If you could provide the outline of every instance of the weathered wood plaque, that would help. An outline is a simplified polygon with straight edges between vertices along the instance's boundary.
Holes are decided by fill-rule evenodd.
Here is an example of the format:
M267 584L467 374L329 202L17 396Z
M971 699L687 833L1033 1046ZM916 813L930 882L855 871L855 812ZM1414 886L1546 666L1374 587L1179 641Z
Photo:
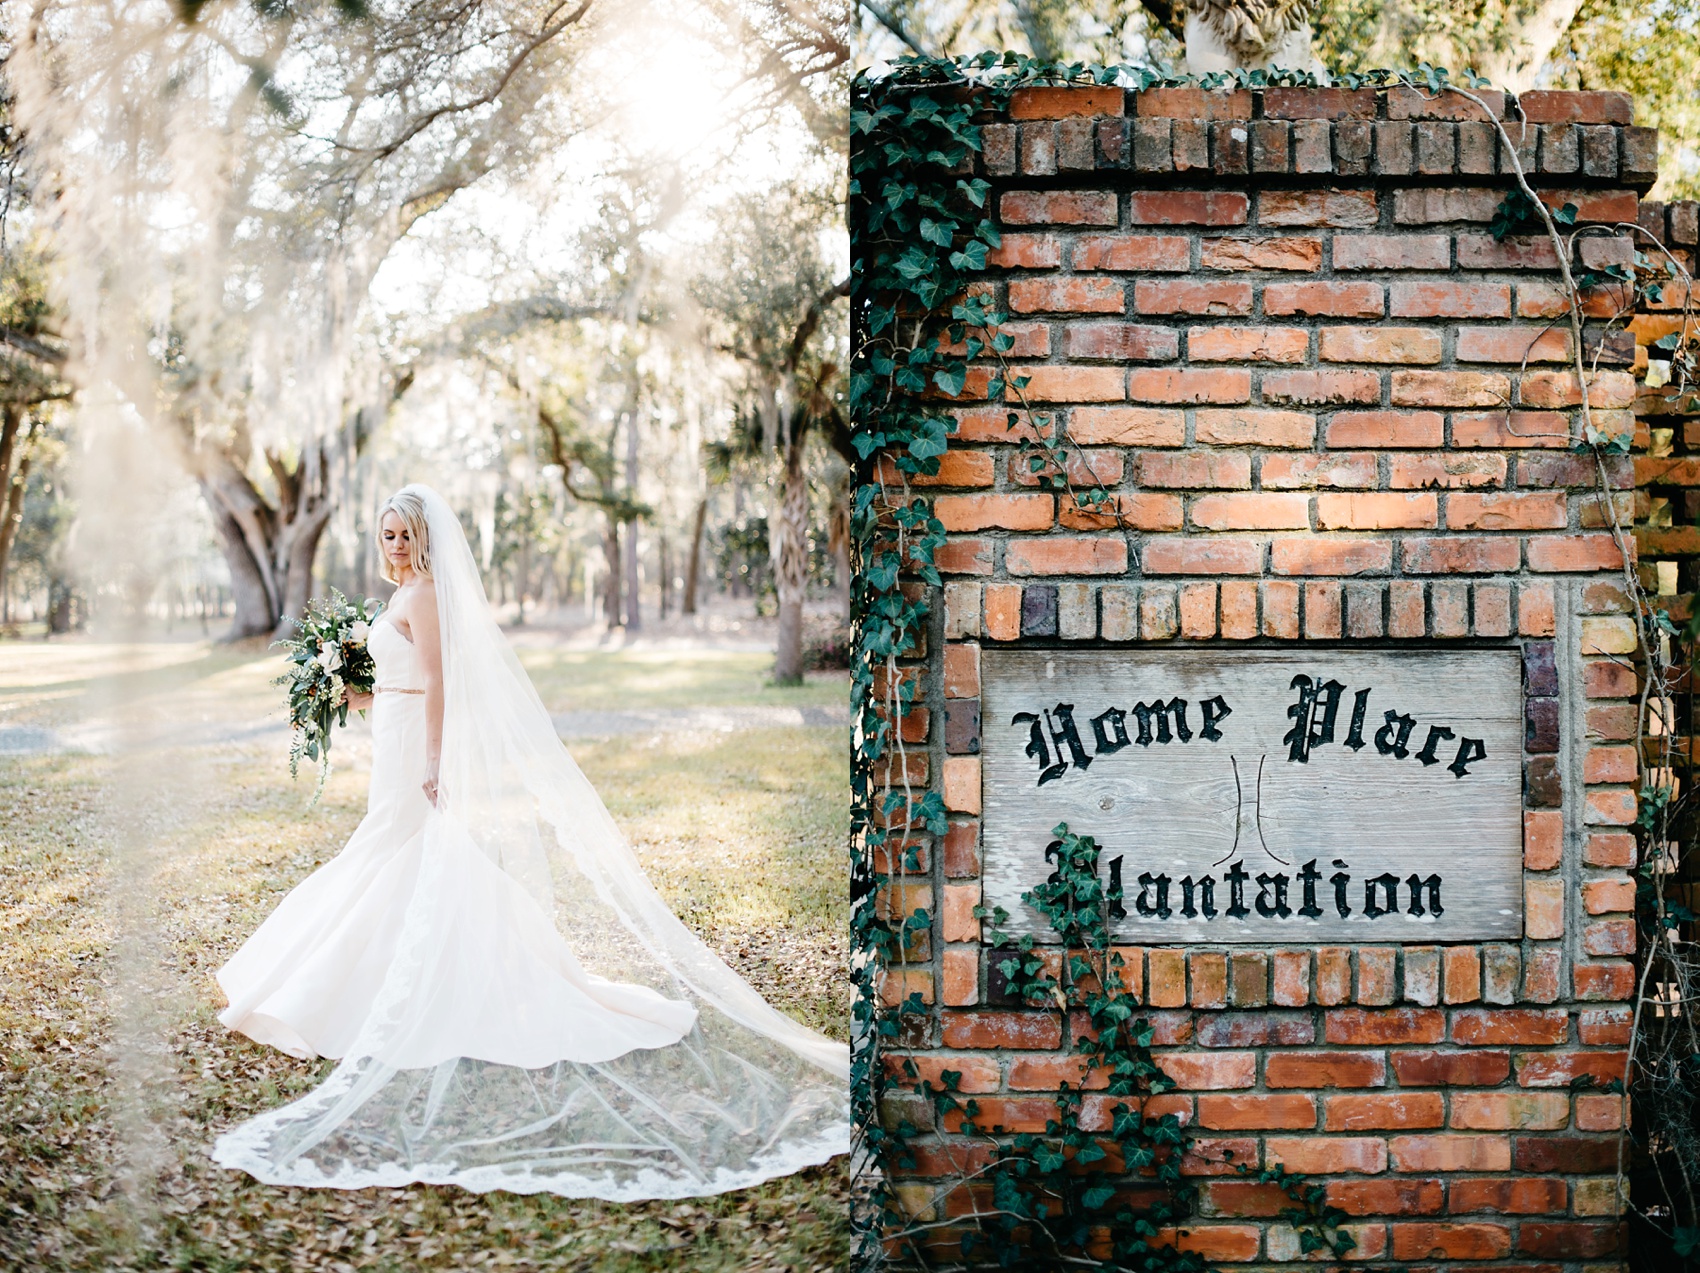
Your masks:
M1020 898L1052 872L1047 855L1059 823L1101 845L1100 877L1123 894L1110 916L1113 937L1133 943L1427 943L1522 936L1522 706L1519 657L1515 650L1399 652L1307 647L1289 650L983 651L982 660L984 901L1010 913L1006 931L1052 938L1049 924Z

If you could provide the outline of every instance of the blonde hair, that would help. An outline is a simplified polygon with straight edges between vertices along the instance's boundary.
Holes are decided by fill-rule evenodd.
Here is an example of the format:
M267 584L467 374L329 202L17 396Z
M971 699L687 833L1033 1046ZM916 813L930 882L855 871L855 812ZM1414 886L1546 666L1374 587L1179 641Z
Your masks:
M409 565L417 575L427 578L431 577L428 528L424 503L420 496L405 488L388 499L378 510L376 534L378 538L380 573L385 580L397 584L401 582L392 572L389 556L382 548L382 524L386 513L393 512L400 518L409 538Z

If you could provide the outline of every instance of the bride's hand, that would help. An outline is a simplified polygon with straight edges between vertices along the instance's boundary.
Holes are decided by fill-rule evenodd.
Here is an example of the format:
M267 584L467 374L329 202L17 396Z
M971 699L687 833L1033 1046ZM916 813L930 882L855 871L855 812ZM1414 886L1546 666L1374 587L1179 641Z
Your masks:
M438 802L438 774L433 766L422 785L422 789L428 801L435 807Z
M344 692L344 702L350 707L356 710L363 711L367 710L372 706L374 695L370 693L361 693L345 687Z

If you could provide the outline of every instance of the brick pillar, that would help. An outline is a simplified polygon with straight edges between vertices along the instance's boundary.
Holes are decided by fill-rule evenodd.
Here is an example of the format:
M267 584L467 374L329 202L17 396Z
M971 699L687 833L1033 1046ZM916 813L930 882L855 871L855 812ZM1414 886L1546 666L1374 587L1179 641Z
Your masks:
M1487 227L1511 180L1499 140L1473 103L1398 90L1027 90L986 127L983 163L1005 238L989 272L1032 408L1061 417L1079 448L1075 480L1107 489L1123 523L1070 508L1013 463L1012 402L963 401L958 433L930 493L947 532L942 605L917 673L927 717L913 731L950 813L950 832L924 850L901 907L931 906L935 927L887 998L919 991L934 1015L906 1039L923 1076L956 1069L990 1124L1040 1129L1060 1081L1077 1075L1067 1021L995 999L974 907L980 900L979 653L990 646L1239 648L1309 642L1401 647L1514 646L1525 667L1525 927L1521 940L1446 946L1124 949L1156 1030L1160 1061L1184 1089L1171 1103L1201 1134L1189 1168L1202 1179L1202 1214L1188 1241L1216 1261L1297 1259L1276 1205L1228 1162L1286 1166L1327 1181L1330 1199L1353 1217L1358 1258L1398 1267L1458 1259L1616 1266L1619 1241L1612 1194L1621 1098L1572 1083L1623 1077L1630 1019L1635 792L1634 622L1595 488L1595 458L1571 451L1579 400L1552 250L1538 233L1495 242ZM1527 93L1521 160L1545 197L1575 204L1583 221L1633 222L1655 171L1655 134L1633 126L1623 94ZM1591 396L1597 428L1633 431L1633 338L1608 338ZM920 1175L945 1175L947 1128L917 1146ZM1623 259L1628 244L1608 234L1585 247L1587 265ZM1606 466L1620 489L1632 485L1627 457ZM925 1105L898 1096L901 1113L928 1126Z

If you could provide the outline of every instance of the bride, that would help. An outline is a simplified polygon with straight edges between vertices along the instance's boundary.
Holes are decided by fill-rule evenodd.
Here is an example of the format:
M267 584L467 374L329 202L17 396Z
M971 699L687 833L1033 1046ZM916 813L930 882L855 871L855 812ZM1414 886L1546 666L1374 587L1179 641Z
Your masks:
M352 706L371 709L373 759L368 812L342 853L292 891L217 976L229 1000L222 1023L293 1056L338 1058L336 1069L309 1095L244 1123L218 1139L214 1159L272 1184L350 1188L428 1183L628 1201L724 1192L797 1170L848 1150L847 1049L779 1014L681 924L657 895L605 808L556 735L546 710L495 623L459 519L435 491L413 484L390 499L379 514L383 574L399 587L367 638L377 671L374 694L350 696Z

